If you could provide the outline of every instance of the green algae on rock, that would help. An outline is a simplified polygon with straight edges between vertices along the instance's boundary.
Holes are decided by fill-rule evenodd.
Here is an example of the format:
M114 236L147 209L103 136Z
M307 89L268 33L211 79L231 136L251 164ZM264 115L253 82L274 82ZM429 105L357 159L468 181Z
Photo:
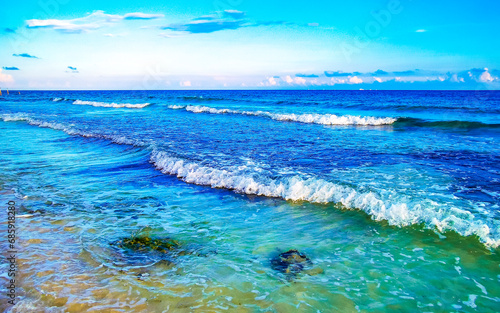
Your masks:
M152 238L148 236L138 236L136 237L123 238L114 242L110 243L110 245L118 247L124 249L138 252L155 251L159 252L164 253L177 250L182 245L177 241L170 238Z

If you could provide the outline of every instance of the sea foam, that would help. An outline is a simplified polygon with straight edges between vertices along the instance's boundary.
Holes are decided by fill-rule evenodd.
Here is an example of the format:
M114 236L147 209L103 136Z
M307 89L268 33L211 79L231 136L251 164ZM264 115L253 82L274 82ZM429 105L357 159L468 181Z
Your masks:
M109 140L116 144L120 144L131 145L141 147L148 146L144 141L138 140L130 139L124 136L116 135L111 135L99 134L89 131L81 130L69 125L65 125L60 123L54 122L43 121L29 116L25 114L16 113L18 114L1 114L0 119L6 122L10 122L21 121L28 123L30 125L37 126L43 128L48 128L62 131L68 134L68 135L72 135L90 138L97 138Z
M264 111L243 111L224 108L225 109L220 109L204 106L195 106L189 105L185 106L177 105L169 105L169 109L183 109L190 112L197 113L224 114L233 114L257 116L267 117L279 121L286 121L312 124L331 125L351 125L368 126L389 125L394 123L398 119L389 117L376 117L366 116L368 117L347 115L342 116L331 114L321 114L315 113L305 114L283 113L275 113Z
M166 174L174 175L185 182L217 188L229 189L239 193L272 197L278 197L286 200L319 203L340 203L344 208L362 210L371 216L373 220L380 221L385 220L391 225L402 227L422 223L432 229L436 229L441 232L452 230L464 236L475 235L486 245L492 247L500 247L500 237L498 221L489 222L477 217L473 213L453 207L446 210L437 203L427 199L415 201L391 193L383 200L379 194L372 192L360 192L352 187L328 181L317 177L303 178L297 175L271 179L261 175L257 172L249 173L242 172L236 169L219 169L205 166L174 157L165 152L159 151L152 151L151 161L157 169Z
M97 107L101 107L122 108L133 108L138 109L146 107L150 105L150 103L135 104L123 103L108 103L100 102L88 101L78 100L78 99L73 102L73 104L78 105L89 105Z

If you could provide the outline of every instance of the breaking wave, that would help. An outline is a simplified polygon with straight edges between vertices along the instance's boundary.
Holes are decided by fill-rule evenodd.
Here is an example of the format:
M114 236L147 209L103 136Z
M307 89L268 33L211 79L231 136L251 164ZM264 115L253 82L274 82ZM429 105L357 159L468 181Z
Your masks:
M129 139L124 136L114 135L110 135L98 134L90 131L80 130L70 126L55 122L49 122L36 119L29 116L25 114L4 114L0 116L0 119L6 122L10 122L21 121L25 122L30 125L37 126L43 128L48 128L62 131L70 135L73 135L90 138L97 138L109 140L117 144L122 144L143 147L147 145L144 142L139 140L133 140Z
M73 104L78 105L89 105L97 107L102 107L123 108L134 108L138 109L143 108L150 105L151 103L134 104L124 103L106 103L102 102L86 101L78 100L77 98L77 100L73 102Z
M274 197L295 201L306 201L316 203L339 203L348 209L358 209L364 211L377 221L386 220L389 224L402 227L411 225L424 223L427 227L436 228L441 232L452 230L464 236L477 235L486 246L498 247L500 243L500 234L492 234L489 226L483 221L475 218L473 213L456 208L444 210L436 203L430 200L421 200L412 202L407 199L398 199L398 195L390 195L390 200L382 200L379 195L374 192L360 192L351 187L331 182L318 178L302 178L298 175L271 179L254 172L249 174L239 170L223 170L201 165L171 156L165 152L159 151L153 151L151 161L157 169L166 174L173 175L188 183L209 186L213 188L223 188L246 194ZM492 226L493 231L499 226Z
M286 114L282 113L275 113L263 111L244 111L229 109L220 109L204 106L193 106L189 105L185 106L179 105L169 105L169 109L184 109L189 112L198 113L223 114L233 114L257 116L267 117L279 121L288 121L312 124L331 125L355 125L366 126L389 125L394 123L397 119L388 117L367 117L346 115L342 116L331 114L319 114L315 113L307 114L298 114L290 113Z
M354 210L358 209L364 211L377 221L386 220L389 224L401 227L418 224L423 224L427 227L442 232L452 230L464 236L476 235L486 246L495 248L500 246L499 220L491 220L468 211L453 207L427 199L421 199L413 200L394 192L386 191L380 194L374 191L364 192L359 191L354 187L333 182L317 177L304 178L299 175L284 175L276 177L270 177L257 171L238 167L223 169L206 166L173 156L165 151L160 151L153 147L150 143L117 135L107 135L77 129L72 125L68 126L60 123L43 121L24 114L4 114L0 116L4 122L23 121L31 125L63 131L70 135L106 139L118 144L132 145L146 148L151 151L150 162L162 173L175 176L185 182L194 184L227 189L246 194L280 198L293 201L306 201L316 203L325 203L340 204L345 208Z
M410 127L424 127L447 128L451 129L456 128L466 129L487 128L500 128L500 124L491 124L475 121L429 121L416 118L400 117L396 118L388 117L357 116L347 115L322 114L314 113L307 114L281 113L275 113L264 111L242 111L225 108L221 109L211 107L194 105L169 105L168 108L178 110L183 109L189 112L198 113L223 114L234 114L267 117L279 121L287 121L314 124L329 125L346 125L373 126L388 125Z
M63 98L56 97L52 98L52 101L55 102L65 101L69 101L71 99Z

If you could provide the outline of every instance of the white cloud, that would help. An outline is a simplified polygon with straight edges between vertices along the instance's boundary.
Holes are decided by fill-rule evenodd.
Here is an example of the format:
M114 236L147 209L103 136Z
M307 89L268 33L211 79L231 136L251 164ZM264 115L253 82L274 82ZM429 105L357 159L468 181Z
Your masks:
M342 84L346 83L346 80L341 78L336 77L332 77L331 79L331 83L334 84Z
M5 83L9 83L14 82L14 80L12 76L8 74L4 74L2 73L2 69L0 69L0 82Z
M269 79L268 77L268 82L271 86L275 86L277 83L274 77L270 77Z
M139 12L136 12L132 13L128 13L124 15L124 19L155 19L162 18L165 16L162 14L148 14Z
M58 20L54 19L42 20L33 19L27 21L27 26L30 28L46 27L70 33L78 33L86 31L93 29L97 29L101 26L97 24L75 24L74 20Z
M450 78L450 82L465 82L465 81L463 77L458 77L458 75L457 74L453 74Z
M366 85L375 84L374 88L384 88L387 86L394 89L399 83L400 85L413 83L420 88L425 88L427 83L433 88L442 83L443 88L465 88L464 85L453 87L445 84L459 83L464 84L496 84L500 82L500 71L495 69L481 68L474 68L469 70L460 72L450 72L446 73L428 70L409 70L403 71L387 72L380 70L373 72L367 72L363 73L359 72L327 72L323 75L314 75L306 76L302 74L296 74L300 76L285 75L273 76L274 80L267 77L262 81L261 86L275 86L277 87L290 85L296 87L303 87L314 88L324 86L333 86L338 85L339 88L352 88L356 86L365 88ZM276 86L271 82L276 81Z
M485 72L480 75L479 80L482 82L490 82L494 81L494 79L488 71L489 70L485 69Z
M245 12L240 11L236 10L224 10L224 15L231 17L235 19L240 19L244 17L245 16Z
M305 84L306 82L306 80L304 78L300 77L295 77L295 80L294 80L296 84Z
M107 24L118 22L125 19L154 19L164 17L162 14L147 14L138 12L132 13L128 13L122 16L118 15L107 14L102 11L94 11L94 12L84 17L80 18L66 20L50 19L43 20L35 19L27 20L26 23L28 28L52 28L52 29L68 33L80 33L99 28Z
M181 87L190 87L192 86L190 81L181 81L180 84Z
M427 31L424 29L419 29L415 31L418 33L422 33Z
M224 10L225 13L234 14L240 14L244 13L244 12L237 10Z
M358 84L363 83L363 80L362 79L357 77L358 76L354 76L349 78L349 82L353 84Z
M495 82L499 80L498 75L495 75L498 71L493 70L494 75L491 74L488 68L473 68L466 72L463 72L459 73L459 77L463 77L466 81L468 80L472 80L476 82L483 83L488 83Z

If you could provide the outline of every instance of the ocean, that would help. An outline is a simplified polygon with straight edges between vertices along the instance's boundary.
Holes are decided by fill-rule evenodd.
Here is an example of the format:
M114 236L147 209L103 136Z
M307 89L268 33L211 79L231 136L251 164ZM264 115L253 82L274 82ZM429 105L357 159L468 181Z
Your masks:
M0 297L7 312L377 312L499 312L500 300L500 91L243 91L23 91L0 96L0 196L5 213L8 201L14 201L17 211L16 226L17 272L15 305L6 305L6 291ZM275 264L285 252L295 249L309 261L284 270ZM3 254L0 272L4 285L8 285L8 254ZM3 215L0 231L7 238L7 214ZM8 251L8 241L2 240L1 248Z

